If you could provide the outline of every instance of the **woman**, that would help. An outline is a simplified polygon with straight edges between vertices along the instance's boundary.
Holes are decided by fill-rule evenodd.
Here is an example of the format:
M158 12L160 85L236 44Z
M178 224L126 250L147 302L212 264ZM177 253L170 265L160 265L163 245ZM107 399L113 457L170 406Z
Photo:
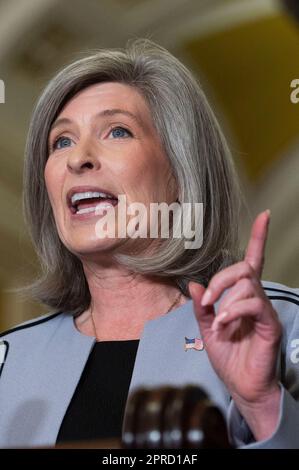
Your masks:
M147 40L134 40L123 50L101 50L66 67L52 79L42 94L33 113L26 149L24 198L26 219L43 268L43 277L35 282L30 292L56 312L18 326L2 335L5 360L0 381L1 447L50 445L67 440L100 438L120 435L127 393L140 386L193 383L201 385L226 414L231 441L236 446L254 448L299 447L294 430L299 424L298 390L299 380L294 341L299 333L297 315L298 291L280 285L260 282L269 218L269 211L262 212L255 220L245 256L240 256L238 248L238 188L231 158L223 135L199 85L188 70L165 49ZM152 203L191 204L190 221L196 222L194 204L201 202L203 209L203 244L195 249L186 249L186 237L149 237L149 222L135 226L146 228L146 237L122 236L119 231L110 237L99 236L97 223L110 213L107 223L119 222L121 215L121 196L126 196L126 207L138 202L149 213ZM129 227L135 213L126 212L122 221ZM174 229L177 219L169 217Z

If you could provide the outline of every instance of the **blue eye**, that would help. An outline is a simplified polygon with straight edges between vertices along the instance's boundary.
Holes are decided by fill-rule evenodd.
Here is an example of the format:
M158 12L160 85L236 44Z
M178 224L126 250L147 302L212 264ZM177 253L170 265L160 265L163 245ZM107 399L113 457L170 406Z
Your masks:
M121 138L129 136L132 136L132 133L126 129L122 127L116 127L111 130L111 134L116 138ZM125 135L124 134L124 133L128 135L127 136Z
M52 151L56 150L60 150L64 148L70 147L72 143L72 140L68 137L64 136L60 136L60 137L56 139L52 145L51 149ZM118 127L113 128L110 133L115 139L124 138L132 137L132 133L128 130L122 127L118 126Z
M53 149L61 149L69 146L67 144L72 142L70 138L63 136L60 137L54 141L53 145ZM60 142L60 146L59 144Z

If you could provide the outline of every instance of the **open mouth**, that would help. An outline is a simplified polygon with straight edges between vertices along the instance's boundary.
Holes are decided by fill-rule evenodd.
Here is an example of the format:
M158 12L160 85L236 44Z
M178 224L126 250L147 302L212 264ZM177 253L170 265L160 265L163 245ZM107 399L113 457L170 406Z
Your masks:
M115 196L109 193L97 191L90 191L78 192L80 191L72 192L68 198L68 204L70 208L72 214L80 215L83 214L91 214L95 212L97 208L100 209L110 208L112 206L116 206L118 203L118 198Z

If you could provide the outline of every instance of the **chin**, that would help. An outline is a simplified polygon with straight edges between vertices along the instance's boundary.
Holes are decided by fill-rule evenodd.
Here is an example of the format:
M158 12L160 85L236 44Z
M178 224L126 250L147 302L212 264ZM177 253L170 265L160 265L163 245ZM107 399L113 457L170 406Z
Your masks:
M98 255L114 252L122 243L122 241L117 239L113 239L109 238L111 239L95 240L88 243L85 241L83 244L82 242L74 243L67 247L74 255L80 258L96 259Z

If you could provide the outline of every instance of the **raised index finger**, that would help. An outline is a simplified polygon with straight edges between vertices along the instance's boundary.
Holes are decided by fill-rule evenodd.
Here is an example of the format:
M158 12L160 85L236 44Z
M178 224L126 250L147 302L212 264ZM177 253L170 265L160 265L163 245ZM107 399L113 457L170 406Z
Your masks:
M251 232L250 238L248 244L245 256L245 261L247 261L255 271L260 278L262 273L264 261L265 247L267 238L269 222L270 218L270 211L266 210L258 215L255 220L252 227Z

